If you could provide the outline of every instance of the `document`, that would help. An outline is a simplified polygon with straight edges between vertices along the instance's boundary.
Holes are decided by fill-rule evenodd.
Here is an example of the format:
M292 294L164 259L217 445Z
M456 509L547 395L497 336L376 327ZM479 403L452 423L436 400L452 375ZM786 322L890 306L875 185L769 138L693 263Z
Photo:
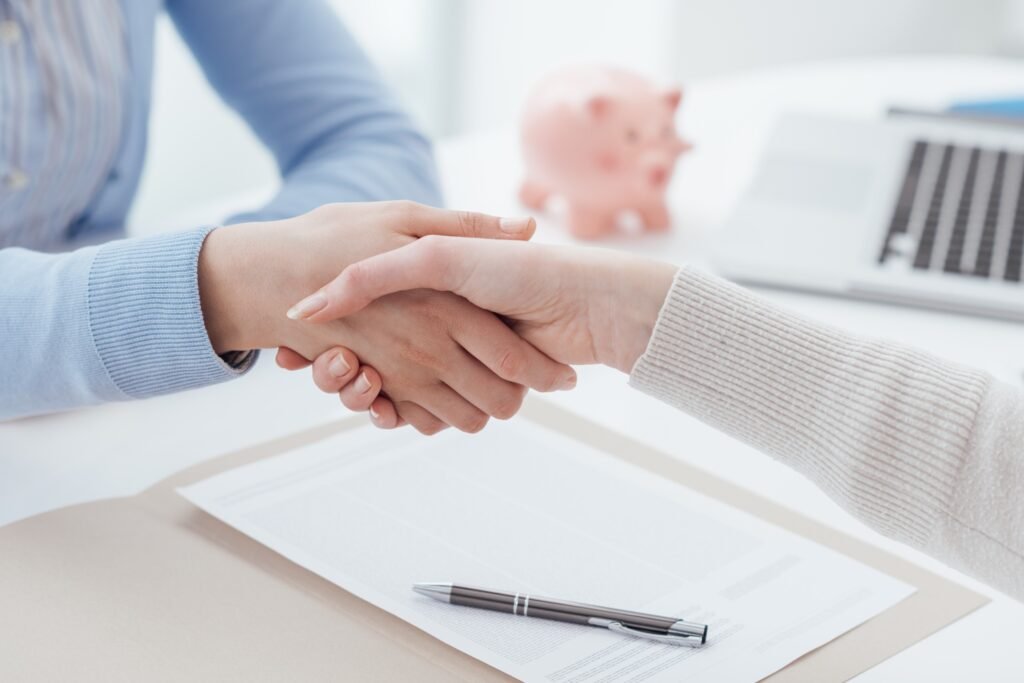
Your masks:
M894 605L915 589L845 556L566 436L525 420L493 424L479 436L447 432L428 439L409 430L384 433L368 426L206 480L178 491L197 506L309 570L461 650L521 680L560 683L631 681L753 681L764 677ZM709 624L709 642L700 648L661 644L589 627L449 605L412 592L413 582L452 582L672 616Z

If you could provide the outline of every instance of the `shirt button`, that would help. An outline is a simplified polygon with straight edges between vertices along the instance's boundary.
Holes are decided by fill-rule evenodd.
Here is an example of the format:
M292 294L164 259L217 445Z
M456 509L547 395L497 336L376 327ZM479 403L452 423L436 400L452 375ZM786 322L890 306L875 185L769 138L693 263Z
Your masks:
M20 169L13 169L6 174L3 179L5 186L12 190L20 190L28 185L29 179L27 175Z
M0 41L8 45L14 45L20 41L22 34L19 24L12 20L4 20L0 22Z

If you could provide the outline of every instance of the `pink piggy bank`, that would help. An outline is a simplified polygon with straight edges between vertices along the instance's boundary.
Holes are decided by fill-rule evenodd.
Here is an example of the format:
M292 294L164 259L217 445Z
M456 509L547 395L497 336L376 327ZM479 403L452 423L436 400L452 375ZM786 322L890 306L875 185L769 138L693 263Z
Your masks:
M555 72L541 81L527 99L521 126L521 140L526 173L520 192L520 200L531 209L542 210L551 196L558 196L567 203L569 232L578 237L591 239L615 233L622 211L635 211L646 231L664 231L671 223L664 195L678 157L692 146L678 137L673 119L683 94L679 88L661 89L637 74L614 68L578 67Z

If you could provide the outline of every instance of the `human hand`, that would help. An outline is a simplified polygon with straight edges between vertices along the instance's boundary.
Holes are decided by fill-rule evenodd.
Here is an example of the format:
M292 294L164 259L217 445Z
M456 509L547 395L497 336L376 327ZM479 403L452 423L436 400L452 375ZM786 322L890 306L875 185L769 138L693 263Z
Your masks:
M603 363L628 373L646 347L676 270L674 266L610 251L479 240L432 237L351 266L323 289L330 303L307 319L316 322L350 315L378 297L409 288L426 288L454 292L483 308L502 314L516 332L553 358L564 363ZM384 414L381 402L371 401L378 414Z
M290 349L280 348L275 356L279 367L292 371L312 366L312 376L317 387L326 393L337 395L344 406L354 412L369 412L371 421L378 427L390 429L408 424L397 413L393 403L384 395L380 395L382 383L379 373L371 367L362 365L351 350L341 347L336 347L322 353L315 361L310 361Z
M526 386L547 391L574 382L572 369L553 362L517 336L493 314L486 313L453 294L412 290L384 298L355 315L327 326L310 325L284 317L289 304L323 284L352 262L411 243L427 233L511 239L527 239L535 227L532 219L510 221L484 215L435 209L404 202L329 205L294 219L221 228L209 235L199 257L200 296L210 339L216 352L254 348L286 347L309 359L341 343L380 371L382 382L398 413L420 430L431 434L449 423L471 432L483 427L489 416L508 417L517 412ZM288 312L299 319L327 302L313 296Z

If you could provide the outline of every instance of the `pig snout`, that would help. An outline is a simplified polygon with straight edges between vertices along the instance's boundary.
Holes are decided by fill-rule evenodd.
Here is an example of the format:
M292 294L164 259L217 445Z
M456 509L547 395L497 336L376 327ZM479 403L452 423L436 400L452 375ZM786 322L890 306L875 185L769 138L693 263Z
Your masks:
M668 168L664 166L659 165L649 168L647 175L650 184L655 187L659 187L663 185L667 182L669 174Z
M666 185L671 176L676 155L663 151L656 153L649 153L642 162L642 171L645 180L651 187L660 189Z

